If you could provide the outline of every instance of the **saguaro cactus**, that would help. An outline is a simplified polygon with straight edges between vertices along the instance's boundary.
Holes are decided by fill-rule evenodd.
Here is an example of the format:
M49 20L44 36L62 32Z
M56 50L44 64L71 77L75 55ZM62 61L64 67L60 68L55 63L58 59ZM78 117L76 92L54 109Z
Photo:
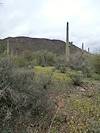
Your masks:
M69 23L67 21L66 32L66 61L67 65L69 62L70 51L69 50Z
M7 39L7 54L8 56L10 51L9 48L9 39Z
M90 52L90 48L88 48L88 54Z
M84 43L82 43L82 55L84 52Z

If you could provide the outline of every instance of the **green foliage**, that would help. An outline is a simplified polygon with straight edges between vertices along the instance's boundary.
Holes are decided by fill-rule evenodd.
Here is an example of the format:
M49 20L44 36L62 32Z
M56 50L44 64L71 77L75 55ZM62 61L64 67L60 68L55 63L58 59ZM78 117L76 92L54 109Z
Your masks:
M10 84L10 79L11 75L14 65L11 60L7 57L8 58L2 58L0 61L0 89L4 88L6 85Z
M42 53L41 52L37 52L32 55L28 51L25 55L12 58L1 58L0 61L0 132L8 132L12 133L14 132L23 133L27 133L29 128L34 132L46 132L50 126L51 120L55 114L57 107L62 104L61 101L63 101L63 107L60 108L52 126L51 133L60 132L70 132L74 133L83 132L92 132L96 133L100 131L100 126L99 128L100 122L100 95L99 84L94 88L90 86L88 90L79 86L84 83L83 82L84 75L89 75L91 66L93 65L96 73L92 74L91 81L87 81L92 83L92 79L100 80L98 65L94 65L94 57L90 60L85 61L85 65L83 63L82 67L73 70L69 68L67 68L61 56L57 57L53 54L46 51ZM41 66L33 66L38 64ZM60 59L61 63L58 61ZM96 64L98 64L97 60Z
M56 91L56 93L60 91L64 92L66 89L67 93L69 90L69 86L72 82L71 78L68 76L66 74L55 71L53 70L56 70L52 67L41 67L37 66L33 68L35 69L33 70L35 74L35 78L37 82L37 85L45 89L50 92L51 91Z
M94 73L92 76L93 79L96 80L100 80L100 74Z
M39 73L43 73L47 74L51 73L56 69L54 67L48 66L47 67L35 66L34 68L34 72Z
M44 66L42 67L47 66L54 66L54 65L56 61L56 54L54 54L51 52L43 51L39 51L35 52L32 54L27 51L23 54L25 55L14 57L15 63L17 66L21 67L25 67L30 66L32 68L34 66Z
M0 46L0 54L3 54L6 50L7 49L6 45L1 43Z
M71 78L66 74L64 73L62 73L54 68L55 67L47 67L35 66L34 69L34 73L39 76L40 75L43 77L40 79L44 79L44 81L47 81L49 77L50 81L49 86L49 89L53 88L57 90L58 88L58 91L61 87L62 89L62 90L67 88L68 84L71 84L72 82ZM45 76L45 80L44 78ZM39 80L38 78L37 80Z
M36 60L36 65L45 66L53 66L55 64L56 60L56 54L52 53L53 52L43 51L37 51L39 52L34 52L33 55L33 60Z
M100 54L96 54L92 56L91 59L91 66L92 64L96 73L100 74Z
M69 74L72 80L74 85L76 85L80 86L82 84L83 76L82 72L80 71L70 71Z
M47 117L48 119L47 123L48 123L50 118L49 119L51 113L49 112L48 111L51 107L52 109L52 105L48 96L48 94L45 88L43 88L44 84L39 84L40 82L40 79L38 83L37 82L36 76L35 78L34 75L33 71L26 69L17 68L14 66L12 64L10 59L6 58L7 59L2 59L0 62L0 82L3 84L0 89L0 132L2 132L2 130L7 128L11 129L16 130L20 133L22 133L23 129L27 130L27 123L25 128L23 123L31 122L32 121L33 123L36 122L38 123L40 118L42 118ZM20 128L17 124L19 120L20 122Z
M83 73L85 77L91 77L93 72L93 68L90 62L90 59L91 55L83 54L80 55L79 53L76 53L76 55L71 55L71 57L70 68L71 68L77 71L82 71L82 73Z
M83 131L92 132L94 130L94 132L99 129L99 120L100 113L99 109L100 111L100 106L97 105L96 100L91 99L89 98L83 97L83 98L79 96L76 97L72 96L71 99L70 104L72 104L71 107L73 109L73 113L72 117L73 116L70 121L72 123L69 123L73 126L70 128L74 127L73 130L75 132L80 131L85 132ZM95 131L93 128L94 125L95 129ZM97 124L98 126L96 126L96 122ZM95 122L94 124L92 123Z
M66 132L66 131L70 133L82 133L91 133L91 132L95 133L99 133L100 129L100 97L100 92L99 88L95 88L94 92L93 93L93 97L87 97L85 94L83 97L81 90L73 91L75 92L71 93L69 97L66 95L64 99L64 108L61 109L57 115L54 121L54 123L51 131L62 132ZM91 92L91 91L90 87L88 91ZM84 94L88 92L86 91L85 91Z
M80 69L83 73L85 77L89 77L87 78L91 77L94 71L92 66L90 62L90 56L85 56L84 59L84 61Z
M62 73L66 73L66 66L63 64L57 64L56 66L56 70L57 69Z
M22 57L20 56L16 57L14 57L14 63L19 67L25 67L29 65L29 64L28 60L23 57L22 55Z
M55 71L53 74L53 80L55 81L56 80L64 82L70 82L68 83L72 82L71 78L67 75L63 73L57 72Z

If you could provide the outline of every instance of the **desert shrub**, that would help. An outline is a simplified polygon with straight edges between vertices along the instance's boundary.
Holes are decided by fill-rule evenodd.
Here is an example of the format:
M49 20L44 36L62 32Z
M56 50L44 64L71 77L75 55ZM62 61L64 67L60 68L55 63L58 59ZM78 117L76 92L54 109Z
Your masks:
M45 125L41 125L45 127L49 124L52 113L51 114L50 110L53 106L51 101L49 98L48 93L44 87L44 83L39 84L34 76L34 73L30 70L22 68L18 68L12 65L12 63L10 59L2 59L0 62L0 82L4 83L4 84L0 89L0 132L4 131L4 130L8 129L12 131L12 133L16 131L15 130L20 133L22 133L22 131L26 131L29 125L34 124L34 122L38 123L45 118Z
M72 80L74 85L78 85L78 86L82 84L83 76L82 72L80 71L71 71L73 72L69 72L69 75Z
M40 88L40 87L46 90L51 89L49 88L51 83L52 77L52 73L39 73L35 75L35 80L36 86Z
M5 88L3 87L9 84L10 84L10 78L12 71L14 67L14 65L10 59L11 58L6 57L8 58L4 57L6 58L2 58L0 61L0 89Z
M55 64L56 58L56 54L52 53L53 52L43 51L36 51L38 52L34 52L33 55L33 60L35 60L37 64L37 65L44 66L53 66Z
M85 54L79 53L74 54L76 55L71 55L71 59L69 60L71 60L70 64L70 68L71 68L78 71L82 71L85 77L91 77L93 72L93 68L90 61L91 55L86 54L84 53Z
M56 66L56 70L57 69L62 73L66 73L66 66L63 64L57 64Z
M91 58L91 55L84 55L84 60L80 68L80 69L83 73L85 77L90 78L94 72L93 66L91 64L91 60L90 62Z
M6 45L1 43L0 46L0 54L2 54L6 51L7 47Z
M62 90L66 89L68 85L72 83L72 81L70 77L70 76L65 73L60 72L60 71L55 69L55 67L47 67L35 66L33 70L36 75L36 77L38 77L37 81L39 81L40 86L41 84L41 79L43 83L48 83L49 86L47 87L50 91L53 87L54 91L56 89L61 90L62 87Z
M45 51L41 51L33 52L33 54L28 52L28 51L23 54L25 55L15 57L14 60L15 60L15 64L20 67L24 67L27 66L25 67L29 66L33 67L34 66L39 66L37 65L42 66L44 66L42 67L47 66L53 66L55 64L56 60L56 54L55 54L51 52Z
M93 78L96 79L97 78L98 80L99 76L98 73L99 75L100 73L100 58L99 53L98 55L94 55L84 56L84 61L80 68L80 69L83 73L85 77L89 78ZM97 74L95 74L96 72Z
M31 54L30 50L26 50L22 53L24 54L21 56L25 57L23 58L30 62L31 60L32 62L32 52Z
M100 54L94 54L96 55L92 55L91 58L91 65L93 65L93 67L96 73L100 74Z
M19 69L21 68L15 68L17 69L13 69L12 74L10 77L11 81L10 80L11 88L14 89L15 89L19 91L21 90L24 91L28 89L29 88L34 87L32 86L33 84L33 80L34 76L33 71L23 68Z
M35 74L35 77L37 82L37 86L40 86L45 89L49 92L60 93L66 92L66 94L69 94L71 91L71 87L70 87L72 83L72 81L70 77L64 73L62 73L57 70L53 67L47 67L35 66L33 70Z
M43 81L43 77L40 77L37 79L36 76L35 78L33 73L30 69L29 71L24 69L20 70L18 70L12 74L12 76L13 80L11 86L12 84L12 89L16 89L16 91L19 91L17 92L22 93L21 95L26 97L26 103L23 103L26 104L24 110L23 110L24 112L26 107L26 110L30 110L31 108L32 114L33 114L35 115L32 117L38 116L38 118L41 114L42 112L42 116L44 111L46 114L46 110L48 110L47 103L49 102L46 102L50 99L46 96L48 96L47 92L43 86L46 84L46 81L42 83L38 81L42 81L41 80L42 79ZM25 106L22 104L23 102L21 103L22 108ZM27 105L28 103L29 105L29 106ZM30 109L29 107L30 105ZM39 79L40 78L40 80Z
M94 73L93 72L92 77L94 80L100 80L100 74Z
M26 67L31 63L25 58L23 57L25 56L16 56L18 57L14 57L14 63L19 67Z
M65 56L57 56L56 61L55 65L54 63L56 69L60 71L62 73L66 73L66 63Z

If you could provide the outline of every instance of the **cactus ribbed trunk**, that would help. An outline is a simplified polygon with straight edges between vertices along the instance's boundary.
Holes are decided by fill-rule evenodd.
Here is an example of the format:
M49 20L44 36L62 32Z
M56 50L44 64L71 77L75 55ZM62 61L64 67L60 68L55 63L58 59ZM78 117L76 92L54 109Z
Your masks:
M84 43L82 43L82 55L84 52Z
M7 54L8 56L10 52L9 47L9 38L7 41Z
M90 50L88 47L88 52L89 54Z
M66 34L66 63L69 64L69 58L70 54L69 47L69 23L67 21Z

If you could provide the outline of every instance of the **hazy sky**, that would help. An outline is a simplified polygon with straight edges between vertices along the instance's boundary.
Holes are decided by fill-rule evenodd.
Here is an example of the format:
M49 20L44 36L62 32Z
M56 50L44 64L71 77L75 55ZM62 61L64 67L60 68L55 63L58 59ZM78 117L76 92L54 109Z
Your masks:
M2 4L0 4L0 38L4 38L10 36L23 36L38 37L43 38L60 39L65 41L65 34L66 22L69 21L70 25L70 41L73 41L75 45L81 47L81 43L84 42L85 44L86 50L89 46L91 50L100 50L100 0L0 0Z

